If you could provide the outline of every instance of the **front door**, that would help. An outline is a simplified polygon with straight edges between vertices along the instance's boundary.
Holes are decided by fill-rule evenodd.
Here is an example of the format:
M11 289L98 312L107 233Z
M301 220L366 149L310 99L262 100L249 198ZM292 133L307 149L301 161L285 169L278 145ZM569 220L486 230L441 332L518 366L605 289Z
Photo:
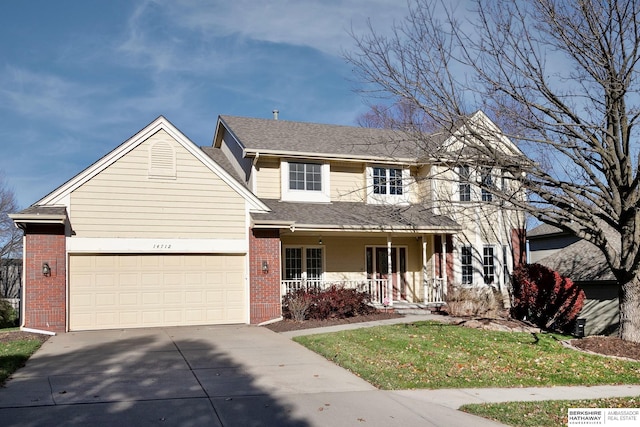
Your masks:
M392 289L392 296L393 300L406 299L406 248L402 247L391 247L391 274L389 277L389 260L387 247L367 247L367 271L369 279L382 279L391 281ZM384 286L382 282L376 282L379 288L377 294L382 296L387 294L386 290L379 287Z

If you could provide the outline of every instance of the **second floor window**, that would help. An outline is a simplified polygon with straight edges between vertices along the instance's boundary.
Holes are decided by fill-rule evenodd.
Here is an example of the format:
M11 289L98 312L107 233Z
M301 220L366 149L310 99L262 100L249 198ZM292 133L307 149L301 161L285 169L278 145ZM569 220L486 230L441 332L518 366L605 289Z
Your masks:
M310 163L289 163L289 190L322 191L322 173L321 169L322 165Z
M458 167L459 187L459 201L471 201L471 185L470 181L471 173L469 166L466 165Z
M398 169L375 167L373 170L373 194L390 195L403 195L402 169Z
M486 202L490 202L494 199L491 190L494 186L494 182L492 174L492 170L489 168L482 168L481 173L481 185L482 183L481 192L481 197L482 201Z

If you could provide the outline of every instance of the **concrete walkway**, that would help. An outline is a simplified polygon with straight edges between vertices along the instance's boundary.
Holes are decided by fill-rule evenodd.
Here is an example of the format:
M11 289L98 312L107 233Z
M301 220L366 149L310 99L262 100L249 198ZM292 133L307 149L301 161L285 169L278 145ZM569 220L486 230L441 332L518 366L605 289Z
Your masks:
M264 328L242 325L139 329L68 333L52 337L34 354L25 367L16 372L0 392L0 426L107 426L151 425L174 426L269 426L288 427L327 426L454 426L495 427L499 424L458 411L460 405L470 403L640 395L640 387L557 387L551 388L382 391L375 388L363 380L292 341L290 335L440 318L436 316L408 316L402 319L278 334Z

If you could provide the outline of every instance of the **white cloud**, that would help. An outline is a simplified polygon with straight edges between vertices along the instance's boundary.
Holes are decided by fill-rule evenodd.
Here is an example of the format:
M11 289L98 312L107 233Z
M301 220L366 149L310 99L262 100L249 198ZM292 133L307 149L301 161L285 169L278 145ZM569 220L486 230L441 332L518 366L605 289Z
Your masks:
M200 32L205 35L224 36L232 34L239 34L250 39L276 43L281 43L309 47L331 55L338 55L342 49L351 46L352 41L348 33L353 24L355 30L362 30L367 19L371 19L379 27L389 29L394 20L402 19L406 13L406 3L395 0L310 0L304 1L294 0L272 1L238 0L223 2L206 2L198 0L188 0L168 3L168 15L173 16L176 25Z
M69 122L87 119L89 115L86 106L92 98L105 93L98 85L87 85L63 78L50 73L33 71L28 69L13 66L5 68L0 74L0 107L15 112L31 116L44 117L50 120Z

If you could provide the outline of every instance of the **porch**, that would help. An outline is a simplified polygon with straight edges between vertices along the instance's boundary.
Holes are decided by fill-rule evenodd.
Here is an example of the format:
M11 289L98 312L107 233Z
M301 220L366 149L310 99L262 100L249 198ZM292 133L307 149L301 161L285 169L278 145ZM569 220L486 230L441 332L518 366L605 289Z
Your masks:
M280 234L281 247L281 297L292 291L299 289L325 289L333 285L356 289L369 294L372 302L381 306L393 306L394 302L423 303L444 303L451 267L448 257L447 240L445 235L378 233L337 233L317 235L297 232Z
M281 280L281 296L303 289L308 290L323 290L333 286L355 289L359 291L368 293L373 304L378 306L389 307L402 300L397 298L399 293L397 289L394 289L393 280L385 279L345 280L334 281L295 279L293 280ZM421 302L425 304L442 304L445 302L446 290L446 278L430 278L423 281L423 298Z

